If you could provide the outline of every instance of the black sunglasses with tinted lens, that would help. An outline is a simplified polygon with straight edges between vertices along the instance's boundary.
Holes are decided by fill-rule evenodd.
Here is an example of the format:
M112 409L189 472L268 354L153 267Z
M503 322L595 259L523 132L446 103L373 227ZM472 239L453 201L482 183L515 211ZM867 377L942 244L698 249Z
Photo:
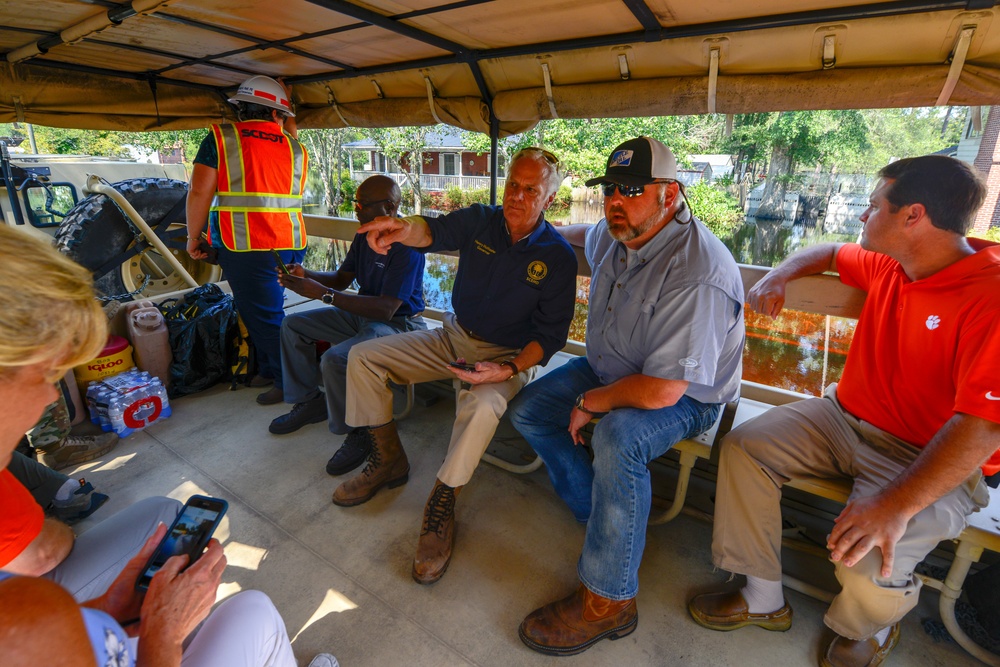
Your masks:
M601 183L604 197L613 197L616 188L623 197L632 198L642 195L645 189L645 185L627 185L612 183Z

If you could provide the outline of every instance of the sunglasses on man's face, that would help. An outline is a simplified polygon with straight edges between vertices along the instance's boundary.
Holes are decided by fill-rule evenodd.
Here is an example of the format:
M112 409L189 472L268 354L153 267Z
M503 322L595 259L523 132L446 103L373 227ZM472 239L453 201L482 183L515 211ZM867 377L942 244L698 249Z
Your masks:
M626 185L614 183L602 183L601 188L605 197L613 197L616 189L622 196L628 198L633 198L642 195L645 190L646 185ZM669 180L657 180L652 183L670 183L675 181Z
M616 189L623 197L632 198L642 195L645 189L645 185L626 185L614 183L604 183L601 185L604 197L613 197Z

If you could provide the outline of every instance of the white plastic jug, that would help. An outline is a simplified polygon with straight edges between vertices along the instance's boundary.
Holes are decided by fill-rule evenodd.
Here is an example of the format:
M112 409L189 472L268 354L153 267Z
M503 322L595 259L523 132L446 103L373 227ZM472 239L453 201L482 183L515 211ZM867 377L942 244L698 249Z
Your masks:
M154 307L133 309L129 314L127 325L135 353L136 364L139 368L160 379L164 387L168 387L170 380L170 367L172 358L167 327L161 313Z

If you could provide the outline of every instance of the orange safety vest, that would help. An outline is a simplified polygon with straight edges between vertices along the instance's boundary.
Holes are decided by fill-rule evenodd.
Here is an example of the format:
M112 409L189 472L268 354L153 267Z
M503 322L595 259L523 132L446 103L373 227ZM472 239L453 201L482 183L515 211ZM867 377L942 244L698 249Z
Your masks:
M221 239L227 249L238 252L274 249L283 250L298 250L306 247L306 232L301 209L308 157L304 147L272 121L254 120L232 124L212 125L211 130L215 138L218 154L218 186L210 210L218 214Z

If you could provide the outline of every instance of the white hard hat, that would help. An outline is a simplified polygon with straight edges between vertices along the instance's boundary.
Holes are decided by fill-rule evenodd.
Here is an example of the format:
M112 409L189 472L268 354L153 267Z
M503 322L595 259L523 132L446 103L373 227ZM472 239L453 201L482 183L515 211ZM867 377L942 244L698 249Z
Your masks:
M229 103L243 102L252 103L282 111L292 117L296 116L292 111L291 102L288 98L282 86L275 80L266 76L259 75L250 78L243 82L234 96L228 99Z

